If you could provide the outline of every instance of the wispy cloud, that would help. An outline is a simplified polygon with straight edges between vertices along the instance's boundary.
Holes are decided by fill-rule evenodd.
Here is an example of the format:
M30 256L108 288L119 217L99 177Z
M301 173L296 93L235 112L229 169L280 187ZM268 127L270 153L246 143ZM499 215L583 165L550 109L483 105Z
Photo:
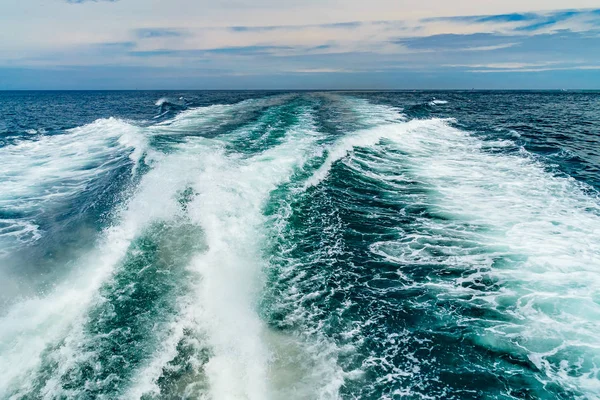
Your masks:
M227 28L229 30L233 32L238 32L242 33L249 32L266 32L283 29L288 29L291 27L279 26L232 26Z
M517 68L495 69L478 69L470 70L467 72L476 73L528 73L537 72L560 71L589 70L600 70L600 65L583 65L581 66L552 67L539 67Z
M538 67L542 67L554 64L560 64L560 62L529 63L509 62L500 62L498 63L476 64L445 64L444 67L461 68L468 68L491 69L520 69Z
M115 2L119 0L66 0L67 3L74 4L80 4L88 2Z
M159 38L172 37L181 37L185 35L186 31L178 29L164 28L144 28L140 29L136 29L134 32L137 37L141 39Z
M457 24L464 24L501 25L505 33L512 32L535 32L540 30L559 26L562 23L573 22L575 25L580 24L596 24L600 22L600 10L596 9L586 9L584 10L576 10L558 11L539 13L530 12L526 13L516 13L492 15L459 16L426 18L421 21L425 23L446 22Z
M237 55L260 55L271 54L276 51L289 50L294 48L287 46L278 46L256 45L251 46L241 46L225 47L208 49L200 50L203 52L209 54Z
M268 32L282 30L292 31L297 30L303 30L312 28L335 29L353 29L358 28L366 24L366 23L358 21L352 21L348 22L341 22L322 24L293 25L279 25L257 26L233 26L226 28L233 32L245 33L250 32Z
M325 28L333 28L352 29L357 28L363 25L363 22L357 21L354 21L350 22L344 22L325 24L317 25L317 26Z
M212 55L239 56L259 56L271 55L278 51L292 50L294 47L286 46L240 46L236 47L228 47L201 49L188 49L178 50L160 49L154 50L132 51L128 54L135 57L175 56L178 57L204 57Z
M491 51L505 49L517 46L520 44L518 42L510 42L512 43L507 43L495 45L484 46L480 46L468 47L459 49L459 50L466 51Z
M472 64L451 64L443 65L446 67L462 69L467 69L467 72L474 73L512 73L521 72L526 73L535 72L558 71L594 70L600 70L600 65L594 65L582 64L578 62L552 61L547 61L545 62L532 63L518 62L502 62L494 63Z
M417 50L442 51L487 51L507 48L516 45L513 37L506 36L487 33L476 33L467 35L453 34L445 34L426 36L397 38L392 40L393 43L400 44L410 49Z
M422 19L421 21L425 23L432 22L444 22L467 23L496 23L515 22L530 21L538 18L538 14L532 13L513 13L509 14L489 15L463 16L435 17Z
M118 50L120 49L125 50L134 48L136 45L136 43L131 41L127 41L125 42L114 42L98 43L93 45L92 47L97 47L95 48L102 49Z
M594 25L600 24L600 9L585 9L583 10L568 10L564 11L515 13L480 15L455 16L443 17L433 17L416 20L391 20L357 21L338 22L319 24L278 25L234 26L226 28L233 32L243 33L254 32L270 32L282 30L291 31L307 30L315 28L326 29L356 29L364 27L382 26L399 31L408 31L417 32L433 24L448 23L456 27L463 26L477 25L490 27L484 32L513 33L532 33L549 28L564 29L575 28L583 24ZM447 24L445 29L452 29Z
M579 16L583 16L594 15L587 12L572 11L555 13L541 16L539 14L535 20L531 23L515 28L516 31L535 31L558 24L560 22L566 21L572 18Z
M356 71L348 69L340 68L307 68L301 69L303 68L299 69L296 69L288 71L289 72L293 73L306 74L323 74L344 73L351 73Z

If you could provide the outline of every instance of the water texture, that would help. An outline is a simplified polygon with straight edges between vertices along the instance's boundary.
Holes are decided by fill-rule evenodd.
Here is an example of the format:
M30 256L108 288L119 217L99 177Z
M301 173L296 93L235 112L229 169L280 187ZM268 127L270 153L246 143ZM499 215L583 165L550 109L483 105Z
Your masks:
M600 399L600 93L590 92L467 92L0 92L0 399L9 399L543 399Z

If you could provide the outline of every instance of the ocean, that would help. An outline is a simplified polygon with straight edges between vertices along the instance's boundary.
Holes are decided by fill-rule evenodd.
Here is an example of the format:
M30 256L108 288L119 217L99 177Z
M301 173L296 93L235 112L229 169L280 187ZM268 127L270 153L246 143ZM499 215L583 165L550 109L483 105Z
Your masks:
M357 92L165 92L0 92L0 399L9 399L525 399L600 399L600 92L451 91Z

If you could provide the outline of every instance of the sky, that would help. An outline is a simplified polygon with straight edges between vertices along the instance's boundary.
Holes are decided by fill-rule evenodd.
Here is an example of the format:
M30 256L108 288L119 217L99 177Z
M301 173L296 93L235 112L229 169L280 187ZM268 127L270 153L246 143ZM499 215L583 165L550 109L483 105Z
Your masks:
M306 0L0 0L0 90L27 89L472 89L600 89L600 10L598 0Z

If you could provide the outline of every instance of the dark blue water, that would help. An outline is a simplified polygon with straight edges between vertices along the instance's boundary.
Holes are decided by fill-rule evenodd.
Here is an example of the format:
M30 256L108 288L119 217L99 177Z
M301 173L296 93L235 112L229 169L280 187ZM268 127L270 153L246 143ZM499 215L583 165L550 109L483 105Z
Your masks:
M0 374L0 398L321 399L471 398L510 399L597 398L600 394L600 167L600 93L592 92L0 92Z

